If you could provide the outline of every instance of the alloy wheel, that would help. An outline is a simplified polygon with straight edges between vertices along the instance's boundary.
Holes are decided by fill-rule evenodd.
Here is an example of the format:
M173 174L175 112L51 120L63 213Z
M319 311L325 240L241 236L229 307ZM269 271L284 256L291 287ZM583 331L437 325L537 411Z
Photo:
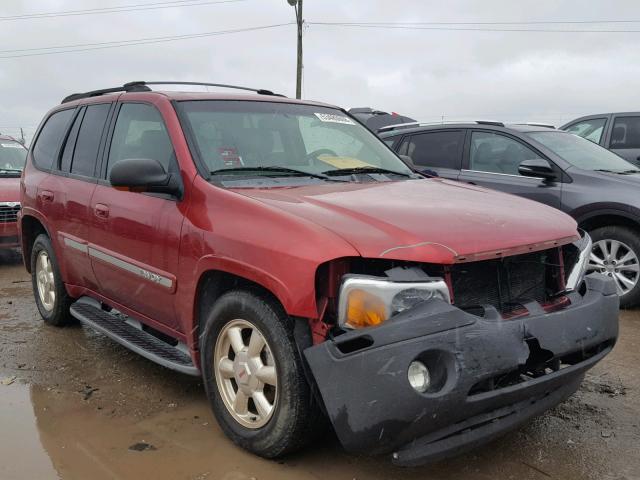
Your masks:
M217 337L214 354L214 366L217 386L222 399L230 415L242 426L253 429L259 428L267 424L275 410L278 397L277 367L270 347L264 336L257 327L247 320L235 319L226 324Z
M618 294L622 296L629 292L635 287L638 282L640 274L640 266L638 258L635 252L626 244L617 240L609 239L604 239L594 243L587 270L589 272L598 272L607 275L615 280Z
M36 279L39 298L42 305L46 311L52 311L55 305L56 296L55 289L55 280L51 260L47 252L43 250L39 252L36 263Z

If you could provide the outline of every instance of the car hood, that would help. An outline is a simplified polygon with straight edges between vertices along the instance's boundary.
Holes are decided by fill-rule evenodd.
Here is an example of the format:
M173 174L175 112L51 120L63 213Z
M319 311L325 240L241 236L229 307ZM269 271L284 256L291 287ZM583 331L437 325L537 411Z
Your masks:
M0 202L20 202L20 178L12 178L0 177Z
M577 238L577 225L571 217L551 207L515 196L442 179L423 179L394 182L366 183L329 183L280 188L235 188L234 191L315 223L337 234L349 243L364 257L440 263L453 263L492 258L548 248L569 242Z

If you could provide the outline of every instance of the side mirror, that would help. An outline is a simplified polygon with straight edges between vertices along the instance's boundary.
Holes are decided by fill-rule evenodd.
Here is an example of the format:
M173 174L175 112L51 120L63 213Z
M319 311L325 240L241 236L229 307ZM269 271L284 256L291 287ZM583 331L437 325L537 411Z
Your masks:
M520 175L541 178L547 180L552 180L556 178L556 174L550 164L547 160L538 158L538 159L523 160L519 165L518 171Z
M109 178L111 185L115 187L127 187L138 191L169 194L181 198L182 196L182 189L181 182L178 176L166 172L163 166L156 159L137 158L120 160L114 164L110 171Z

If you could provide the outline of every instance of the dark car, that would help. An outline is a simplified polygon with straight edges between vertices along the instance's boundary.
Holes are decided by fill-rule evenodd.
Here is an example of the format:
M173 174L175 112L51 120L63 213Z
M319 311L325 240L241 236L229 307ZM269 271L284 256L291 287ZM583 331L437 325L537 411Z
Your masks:
M637 166L640 166L640 112L623 112L591 115L578 118L564 125L560 129L581 136L610 150Z
M394 112L390 113L384 111L373 109L369 107L357 107L347 110L350 114L362 122L368 128L374 132L386 126L415 122L415 120L411 118Z
M478 121L467 123L429 124L404 125L386 128L378 134L398 153L410 157L418 170L430 170L442 177L499 190L532 199L560 209L574 217L582 228L589 232L595 243L588 270L604 273L615 279L623 307L640 303L640 194L640 170L622 158L599 146L578 136L551 127L531 124L506 126L500 122Z
M31 272L35 303L45 322L58 327L77 320L157 363L202 379L214 413L225 434L246 449L266 457L279 457L312 442L327 415L343 445L352 452L387 454L399 465L413 465L459 453L489 440L561 402L577 390L586 372L611 350L617 338L619 301L613 280L598 273L584 276L592 241L568 215L540 203L412 172L382 141L343 110L329 105L285 98L261 89L250 95L151 91L159 82L134 82L125 86L72 95L48 113L35 136L21 184L23 207L19 222L26 268Z

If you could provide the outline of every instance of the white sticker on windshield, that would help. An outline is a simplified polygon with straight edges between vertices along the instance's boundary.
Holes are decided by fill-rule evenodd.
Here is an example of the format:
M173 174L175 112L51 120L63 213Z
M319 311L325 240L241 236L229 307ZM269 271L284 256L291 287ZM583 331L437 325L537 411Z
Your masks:
M2 143L0 144L2 147L9 148L23 148L20 144L16 143Z
M315 113L316 117L323 122L336 123L352 125L356 124L349 118L341 115L321 113Z

